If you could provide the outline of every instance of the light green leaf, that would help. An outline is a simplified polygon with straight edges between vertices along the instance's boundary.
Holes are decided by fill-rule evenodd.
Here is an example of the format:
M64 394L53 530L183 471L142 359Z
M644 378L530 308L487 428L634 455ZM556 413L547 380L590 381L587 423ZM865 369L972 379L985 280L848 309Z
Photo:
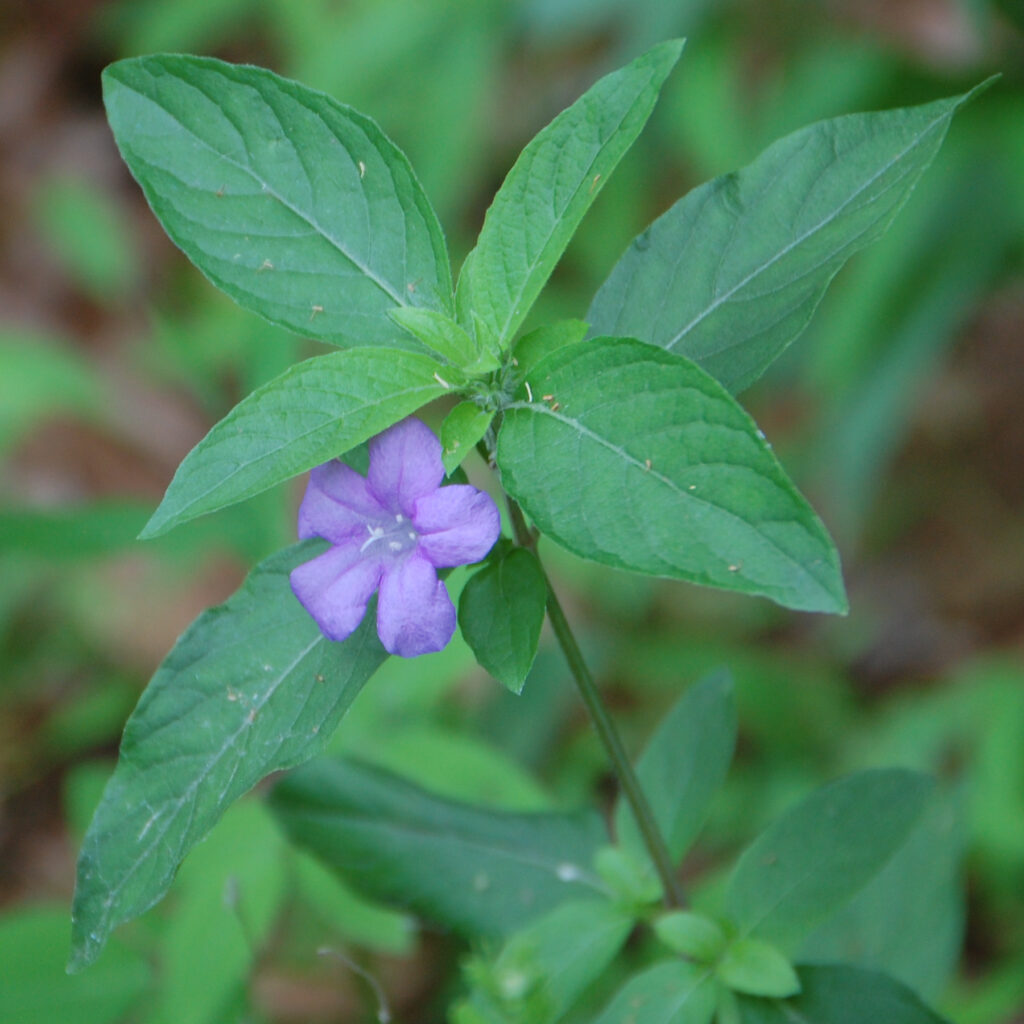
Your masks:
M606 846L597 851L594 860L594 868L605 884L611 896L619 905L631 908L636 911L638 916L662 897L662 889L660 881L649 869L645 862L618 846Z
M3 399L0 403L0 457L47 416L63 414L84 415L90 418L98 418L109 400L102 382L91 365L72 348L47 337L19 331L0 330L0 378L3 382Z
M536 557L525 548L514 548L490 560L468 580L460 595L458 618L462 634L481 666L513 692L520 693L535 657L546 610L547 583Z
M440 431L440 438L442 445L442 459L446 472L450 476L479 441L483 439L494 417L493 413L482 408L471 401L465 401L457 405L451 410L442 423Z
M588 325L582 320L570 319L543 325L525 334L517 340L513 352L516 367L520 377L526 377L541 360L560 348L583 341L588 331Z
M656 935L668 947L686 958L702 964L710 964L719 957L727 945L728 937L723 928L713 919L692 911L672 911L661 916L654 921L653 928Z
M461 326L448 316L429 309L405 306L392 308L387 313L395 323L410 333L435 353L457 368L483 372L497 368L499 362L492 356L481 354L474 341Z
M316 357L298 364L248 396L220 421L181 463L162 502L140 536L153 538L188 520L242 500L342 454L405 417L447 390L434 374L441 368L433 359L416 353L359 348Z
M116 925L141 913L163 897L181 861L235 799L270 773L301 763L321 749L358 691L387 656L376 637L373 612L345 643L330 643L289 591L288 572L324 547L316 542L295 546L269 558L252 572L243 587L225 604L204 613L184 633L153 678L125 728L118 765L90 825L80 856L73 912L72 969L91 964Z
M798 971L803 990L798 996L782 1001L744 997L738 1000L742 1024L874 1024L949 1024L930 1009L911 991L885 974L843 965L825 966L804 966Z
M35 216L43 233L76 283L95 299L106 303L124 294L134 282L140 267L127 221L126 209L116 205L113 199L86 178L60 175L43 181L34 197Z
M616 956L634 927L634 919L606 900L589 899L565 902L513 935L502 949L493 964L471 965L469 972L480 989L474 1001L509 1020L527 1021L531 1024L555 1024Z
M273 926L285 894L284 842L269 813L256 798L236 802L181 867L170 896L174 910L160 931L160 990L151 1003L156 1021L177 1024L210 1024L224 1020L223 1008L245 988L257 958Z
M636 238L596 295L587 316L593 333L635 336L691 357L734 393L750 385L805 327L832 277L851 255L883 234L937 152L954 112L978 92L977 88L964 95L913 108L847 116L809 126L774 143L746 169L716 179L690 192Z
M212 282L246 308L298 333L334 343L416 347L394 329L386 310L401 305L423 306L443 312L452 312L450 269L441 227L406 158L370 119L324 95L262 69L191 56L159 55L122 60L107 68L102 76L107 114L121 153L170 237Z
M881 872L906 842L927 806L933 783L928 777L908 770L866 770L843 778L816 791L764 831L742 855L729 882L725 906L743 936L753 935L791 951L817 925L828 918Z
M799 979L788 959L775 947L764 941L747 937L738 939L730 945L715 967L716 976L733 991L770 998L786 998L799 992L801 988Z
M7 912L0 919L0 1020L16 1024L119 1024L135 1008L147 1002L153 991L152 971L143 954L115 940L93 970L85 974L70 977L65 971L68 921L66 904L30 906Z
M375 904L358 896L333 873L310 855L292 849L297 887L303 902L322 924L345 941L368 951L400 957L412 957L415 952L417 930L415 921L410 915Z
M716 1003L716 986L707 969L681 960L659 962L636 975L627 982L601 1014L595 1019L594 1024L623 1024L628 1021L646 1024L708 1024L714 1014Z
M585 897L601 890L588 868L596 848L607 840L597 815L499 812L441 798L387 772L351 760L321 759L281 779L270 795L271 806L290 838L327 864L364 896L397 904L473 938L506 934L563 900Z
M847 608L836 551L822 523L791 483L751 419L714 379L684 357L636 340L604 338L562 348L537 365L532 382L533 401L516 401L505 411L496 457L504 485L543 531L579 556L614 566L767 597L790 608L842 612Z
M505 351L532 306L591 203L647 121L663 83L681 54L682 40L661 43L630 64L601 79L569 108L561 113L526 146L489 207L476 247L465 261L459 280L457 298L460 320L490 351Z
M673 860L679 861L703 824L710 803L722 783L732 759L736 737L736 714L733 681L728 671L718 670L690 688L661 723L637 764L637 774ZM614 826L618 841L639 856L646 857L646 849L627 802L620 797L615 807Z

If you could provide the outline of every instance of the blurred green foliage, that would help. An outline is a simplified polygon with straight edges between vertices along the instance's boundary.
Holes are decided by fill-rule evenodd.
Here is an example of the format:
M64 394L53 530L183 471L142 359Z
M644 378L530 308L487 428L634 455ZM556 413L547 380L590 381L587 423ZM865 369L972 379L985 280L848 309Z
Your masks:
M92 22L61 51L70 72L52 98L46 131L65 140L41 158L29 189L0 180L31 242L2 237L3 252L35 252L34 262L0 263L3 293L44 303L27 315L0 314L0 875L0 1019L22 1022L264 1021L370 1019L378 998L359 972L382 978L397 1018L439 1021L456 983L457 943L420 935L408 914L364 902L307 856L287 847L257 798L241 802L186 863L165 906L125 929L91 973L64 977L72 853L108 774L125 715L164 651L195 613L230 594L245 567L291 540L294 494L286 487L145 546L133 540L186 449L238 399L313 348L222 299L160 239L126 173L66 161L81 111L100 124L98 67L110 59L159 50L195 51L272 66L371 114L409 155L442 219L455 257L465 254L510 160L541 125L600 74L669 34L688 34L686 53L647 130L597 202L536 310L537 320L578 316L629 239L687 188L746 163L773 138L817 118L947 96L1000 69L1007 77L966 112L890 234L841 273L806 334L755 390L750 403L841 543L854 612L841 624L795 618L765 604L628 576L545 550L599 676L635 750L688 683L723 663L734 673L740 726L738 758L691 860L692 873L711 872L796 798L845 769L897 764L937 773L959 815L935 824L955 831L970 892L965 951L953 982L914 974L913 951L903 950L906 977L946 997L940 1005L961 1024L1006 1024L1024 1003L1024 527L1018 397L1023 378L1024 93L1020 4L972 2L936 6L938 23L901 20L878 5L634 0L119 0L96 5ZM483 676L459 641L437 656L388 663L357 701L331 746L402 774L440 794L512 810L570 809L609 795L602 753L579 713L557 652L543 646L520 698ZM12 21L0 42L5 60L45 39L45 16ZM40 870L40 851L56 851L57 872Z

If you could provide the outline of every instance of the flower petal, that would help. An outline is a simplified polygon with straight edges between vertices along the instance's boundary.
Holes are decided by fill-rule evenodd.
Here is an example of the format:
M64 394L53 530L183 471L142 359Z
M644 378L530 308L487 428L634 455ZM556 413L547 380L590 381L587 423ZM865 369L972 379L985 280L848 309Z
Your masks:
M451 567L479 561L485 557L498 538L500 531L500 516L494 501L487 493L467 485L450 485L417 500L412 522L419 534L418 551L436 567Z
M313 469L298 515L298 534L301 540L314 536L322 537L337 545L356 536L365 538L367 524L377 522L388 514L371 493L366 479L339 460L333 460Z
M455 630L456 612L443 582L439 580L431 564L415 553L402 561L384 570L378 601L377 614L378 633L383 645L390 653L405 657L412 657L441 650L450 640Z
M444 476L440 442L430 429L418 419L409 417L384 431L369 441L369 465L368 478L370 489L379 502L391 511L411 517L416 499L430 493L439 487Z
M344 640L358 627L365 613L368 601L379 585L382 569L379 559L364 557L355 542L333 548L294 569L289 576L293 593L329 639L336 641Z

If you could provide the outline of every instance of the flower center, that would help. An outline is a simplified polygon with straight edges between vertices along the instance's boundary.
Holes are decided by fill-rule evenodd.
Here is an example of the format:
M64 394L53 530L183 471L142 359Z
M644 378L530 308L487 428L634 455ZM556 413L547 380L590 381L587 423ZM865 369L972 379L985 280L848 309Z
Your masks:
M411 524L400 512L392 517L375 523L367 523L366 528L369 535L360 548L361 553L375 545L382 545L375 548L375 553L387 552L391 557L398 557L415 547L419 536Z

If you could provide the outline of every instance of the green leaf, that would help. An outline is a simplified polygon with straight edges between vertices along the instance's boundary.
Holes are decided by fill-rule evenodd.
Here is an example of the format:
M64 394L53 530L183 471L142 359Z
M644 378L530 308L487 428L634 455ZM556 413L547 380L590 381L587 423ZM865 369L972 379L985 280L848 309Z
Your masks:
M914 108L846 116L812 125L777 141L744 170L715 179L687 194L636 238L596 295L587 316L593 333L635 336L691 357L735 393L750 385L804 329L833 276L851 255L883 234L937 152L954 112L977 93L977 89L963 95Z
M515 363L520 377L526 377L541 360L552 353L565 346L583 341L588 331L588 325L582 320L569 319L543 325L525 334L517 340L513 352Z
M50 416L69 414L97 418L109 402L109 397L94 367L75 350L50 338L25 332L2 330L0 334L0 378L4 383L3 400L0 404L0 457L39 423Z
M565 902L513 935L502 949L493 964L472 964L468 972L479 990L473 1001L511 1021L528 1021L532 1024L555 1024L616 956L635 925L632 917L605 900L589 899Z
M719 670L691 687L662 721L637 764L637 774L673 860L679 862L703 823L711 801L722 783L732 759L736 738L736 714L733 681L727 670ZM620 796L615 807L614 826L617 840L635 854L646 858L646 848L627 802Z
M766 942L748 937L738 939L730 945L715 967L716 976L733 991L770 998L786 998L801 991L801 983L789 960L777 948Z
M391 309L387 313L395 323L410 333L435 353L457 368L480 371L497 369L498 361L491 356L485 356L480 353L475 342L458 323L446 315L429 309L404 306Z
M729 882L725 905L743 936L753 935L791 951L817 925L834 913L882 871L907 840L927 806L933 783L928 777L913 772L895 769L863 771L843 778L816 791L764 831L742 855Z
M709 964L718 959L728 943L728 937L724 929L713 919L692 911L672 911L657 918L652 925L658 938L673 951L698 963Z
M460 320L489 351L504 352L535 301L591 203L647 121L664 81L680 57L682 40L661 43L627 66L607 75L538 134L523 150L489 208L476 246L463 266L456 294Z
M322 925L328 928L345 942L358 946L363 950L400 957L412 957L415 952L417 928L413 917L398 911L390 910L359 897L332 872L311 856L292 848L296 885L305 905Z
M659 962L631 978L595 1020L593 1024L623 1024L628 1021L646 1024L708 1024L714 1014L716 1003L716 987L707 969L681 960Z
M377 639L372 611L347 642L330 643L289 591L288 572L323 548L320 542L298 545L272 556L253 571L241 589L223 605L204 612L181 637L151 681L126 726L118 765L87 832L80 857L73 911L71 969L79 969L94 961L113 928L147 909L163 896L186 853L208 832L231 803L268 774L298 764L322 748L358 691L387 656Z
M535 658L546 610L547 588L545 577L535 556L525 548L513 548L490 560L467 581L460 595L458 617L462 634L481 666L514 693L520 693Z
M752 420L714 379L684 357L633 339L601 338L562 348L537 365L532 380L533 401L515 401L505 411L496 454L504 485L543 531L577 555L613 566L763 596L795 609L844 612L846 605L837 553L822 523L789 480Z
M802 966L798 972L803 991L796 997L782 1001L743 997L739 1001L743 1024L879 1024L947 1024L944 1019L925 1006L915 994L885 974L843 965L830 966Z
M321 759L283 778L270 793L271 807L294 843L314 854L366 897L398 904L471 937L506 934L555 904L599 891L599 882L588 869L595 850L607 840L597 815L496 812L441 798L387 772L355 761Z
M470 400L456 405L441 423L440 438L442 445L442 459L446 472L450 476L479 441L483 439L494 417L494 413L483 409Z
M115 941L91 972L69 977L64 964L67 946L67 909L65 904L55 906L47 904L20 908L0 916L0 1020L20 1024L114 1024L125 1020L132 1009L148 1002L153 992L152 970L141 952Z
M115 204L113 199L86 178L59 175L43 181L34 197L34 213L42 233L56 252L75 283L97 301L109 302L126 293L134 282L141 267L127 222L127 209Z
M140 536L146 538L156 537L185 521L243 500L345 452L397 422L447 390L434 374L441 368L433 359L416 353L358 348L321 356L297 364L244 399L200 441L180 465L163 500Z
M798 959L813 962L842 962L883 970L927 998L938 995L949 980L961 950L965 909L961 866L965 829L953 801L945 794L935 792L906 842L884 869L837 914L810 935L802 945ZM916 707L915 732L920 732L923 719Z
M612 898L620 905L631 908L641 917L644 908L658 902L662 895L661 883L648 869L647 863L618 846L606 846L598 850L594 859L594 868L605 884Z
M169 236L213 283L247 308L298 333L334 343L415 347L395 330L386 312L394 306L414 305L452 312L450 268L441 227L406 158L370 119L324 95L262 69L191 56L159 55L122 60L103 72L104 97L109 121L121 153Z
M224 1020L223 1007L244 988L277 917L287 887L284 869L285 844L270 815L257 799L245 799L235 803L181 867L169 899L174 908L160 931L160 990L152 1002L155 1020L182 1024L204 1024Z

